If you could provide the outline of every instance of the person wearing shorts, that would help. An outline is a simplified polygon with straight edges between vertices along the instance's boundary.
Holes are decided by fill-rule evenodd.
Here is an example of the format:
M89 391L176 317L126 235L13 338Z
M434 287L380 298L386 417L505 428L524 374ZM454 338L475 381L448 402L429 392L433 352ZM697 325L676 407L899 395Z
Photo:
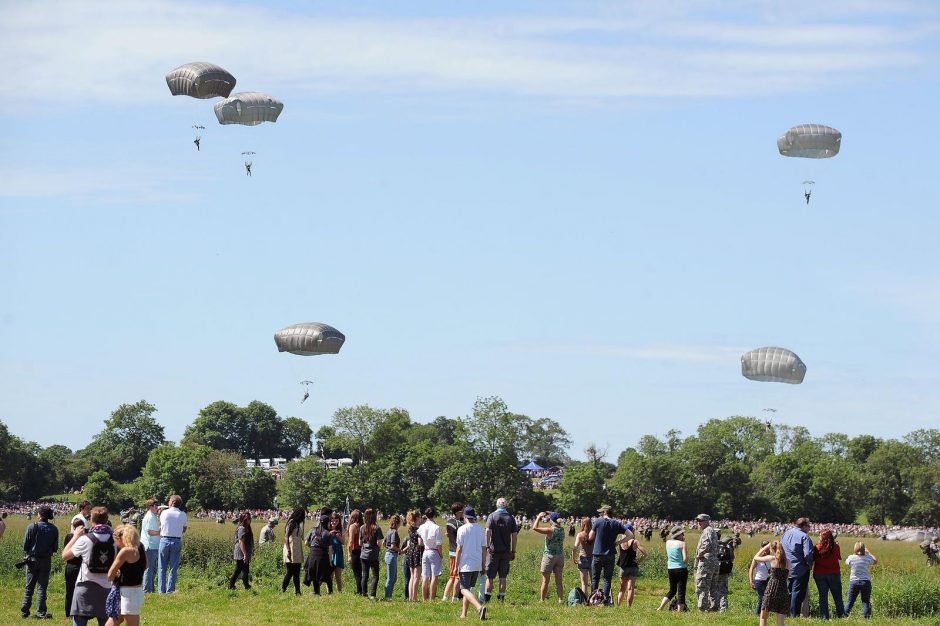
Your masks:
M456 601L459 595L459 583L458 570L456 558L456 535L459 528L463 523L463 515L464 505L459 502L454 502L451 507L452 515L447 521L445 528L448 540L449 554L449 579L445 587L443 598L444 601L451 600Z
M505 600L506 582L510 568L510 562L515 559L517 538L519 529L515 519L508 511L506 499L501 497L496 501L497 509L487 517L485 536L487 544L493 546L487 571L486 593L485 598L487 602L491 599L494 579L498 576L499 580L498 600Z
M462 598L462 607L461 618L467 617L469 606L473 605L477 612L480 620L486 620L486 606L481 604L475 595L474 590L479 573L482 569L486 552L485 541L485 534L482 528L476 524L477 515L472 507L466 507L463 511L463 523L458 529L455 541L457 566L459 574L459 592Z
M442 572L442 535L440 527L436 522L436 510L432 507L428 507L425 511L426 521L418 529L418 536L422 540L424 548L421 564L422 570L422 596L425 601L436 599L438 580Z
M560 515L556 512L540 512L536 517L532 528L535 532L544 535L544 547L540 570L542 577L540 589L540 602L544 602L547 595L550 577L554 574L556 591L560 604L565 598L562 577L564 565L564 541L565 533L560 522ZM551 525L544 528L540 525L547 518Z

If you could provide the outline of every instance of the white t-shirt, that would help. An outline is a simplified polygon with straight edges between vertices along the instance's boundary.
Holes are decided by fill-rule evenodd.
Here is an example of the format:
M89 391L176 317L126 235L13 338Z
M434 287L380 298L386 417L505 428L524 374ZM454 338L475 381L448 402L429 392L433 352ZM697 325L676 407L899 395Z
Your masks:
M418 528L418 534L422 539L426 550L433 550L442 545L442 535L440 526L432 520L428 520Z
M90 528L90 523L88 519L84 517L80 512L73 517L69 526L70 529L74 527L74 522L77 520L81 520L87 532Z
M82 536L72 545L72 551L75 557L82 557L82 562L77 583L88 582L93 582L106 589L110 589L111 585L106 573L93 573L88 570L87 562L91 554L93 543L89 536ZM110 535L96 533L97 538L101 541L107 541ZM117 550L116 544L114 549Z
M755 568L754 573L754 581L761 581L768 580L771 567L770 562L766 562L758 561Z
M855 581L871 581L869 570L870 566L876 562L871 555L867 554L861 556L853 554L846 558L845 563L851 568L850 577L850 582Z
M165 509L160 515L160 537L174 537L179 538L183 536L183 531L187 524L187 514L176 507Z
M474 523L465 523L458 528L456 540L457 546L461 547L461 551L459 567L459 572L478 572L483 569L483 565L482 561L483 557L482 551L485 543L485 533L482 527Z

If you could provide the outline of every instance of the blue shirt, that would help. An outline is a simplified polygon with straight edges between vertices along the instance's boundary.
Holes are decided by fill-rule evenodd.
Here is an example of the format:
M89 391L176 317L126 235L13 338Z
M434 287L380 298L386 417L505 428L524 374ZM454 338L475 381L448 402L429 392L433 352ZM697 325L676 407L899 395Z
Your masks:
M814 557L813 545L808 535L799 528L795 527L791 527L784 534L781 539L781 544L791 567L789 575L792 578L802 576L809 573Z
M619 534L626 532L625 526L618 520L602 517L598 517L593 522L592 529L595 533L595 537L593 551L593 555L598 556L603 556L615 554L616 539Z
M58 528L47 521L41 520L28 526L25 534L23 547L26 554L38 558L49 558L57 551L58 545Z

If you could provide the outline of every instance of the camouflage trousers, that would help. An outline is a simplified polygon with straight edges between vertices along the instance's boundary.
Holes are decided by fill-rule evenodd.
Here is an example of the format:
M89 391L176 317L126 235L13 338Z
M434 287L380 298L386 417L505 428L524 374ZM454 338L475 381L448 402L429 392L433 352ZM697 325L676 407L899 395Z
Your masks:
M724 612L728 610L728 596L729 592L728 585L730 574L716 574L716 590L718 601L717 607L719 611Z
M716 568L704 568L700 566L696 569L695 576L695 585L698 609L702 611L717 611L719 608L718 581L719 575Z

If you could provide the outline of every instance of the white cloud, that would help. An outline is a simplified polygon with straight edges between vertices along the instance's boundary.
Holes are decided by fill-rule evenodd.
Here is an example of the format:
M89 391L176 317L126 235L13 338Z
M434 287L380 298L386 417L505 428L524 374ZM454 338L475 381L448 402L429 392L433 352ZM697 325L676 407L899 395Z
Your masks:
M18 3L5 9L0 41L0 66L4 71L3 98L8 102L151 101L168 97L162 74L186 61L209 60L227 67L239 78L239 88L267 90L276 93L473 92L551 98L687 97L748 95L810 89L834 81L870 80L874 69L894 70L926 65L930 59L926 47L936 29L935 16L918 4L869 2L819 14L800 3L785 14L772 10L773 3L753 6L723 2L639 2L617 12L616 7L596 8L591 16L514 16L427 18L328 17L296 14L245 4L229 5L160 0L144 3L91 1L79 3L59 1ZM885 13L892 17L883 24L869 23Z

